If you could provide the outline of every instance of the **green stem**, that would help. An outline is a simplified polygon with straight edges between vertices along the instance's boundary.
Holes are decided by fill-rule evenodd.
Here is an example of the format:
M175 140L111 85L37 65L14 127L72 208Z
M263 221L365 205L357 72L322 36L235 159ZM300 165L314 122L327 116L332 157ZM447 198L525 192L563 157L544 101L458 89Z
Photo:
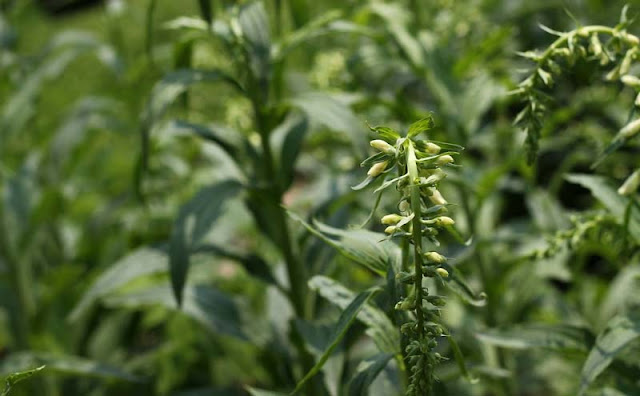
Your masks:
M417 160L412 142L407 139L407 157L406 157L409 179L411 207L413 214L412 227L414 250L414 269L415 273L414 284L416 311L416 318L418 325L418 333L421 339L424 335L424 315L422 309L423 292L422 285L422 267L423 263L422 258L422 245L421 202L419 180L419 176L417 166Z

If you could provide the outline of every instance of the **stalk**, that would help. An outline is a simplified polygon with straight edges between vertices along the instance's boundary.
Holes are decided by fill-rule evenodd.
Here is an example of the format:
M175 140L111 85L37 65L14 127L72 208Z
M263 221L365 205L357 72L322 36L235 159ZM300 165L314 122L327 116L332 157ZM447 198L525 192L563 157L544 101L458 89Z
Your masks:
M414 284L415 300L418 307L416 310L416 317L418 325L418 333L421 339L424 335L424 316L421 308L423 296L422 281L423 274L422 273L422 245L421 202L419 180L419 177L416 160L417 161L413 145L411 141L407 139L408 143L406 159L409 176L411 208L414 216L412 220L412 230L414 249L414 272L415 270Z

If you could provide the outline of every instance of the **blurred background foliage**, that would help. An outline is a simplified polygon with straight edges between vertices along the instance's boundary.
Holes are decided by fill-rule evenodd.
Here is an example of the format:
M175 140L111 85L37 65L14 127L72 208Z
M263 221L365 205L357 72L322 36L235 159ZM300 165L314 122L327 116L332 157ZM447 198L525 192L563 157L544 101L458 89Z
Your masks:
M2 0L0 11L0 376L46 364L45 370L13 387L11 395L244 395L248 386L289 392L325 347L340 310L323 295L310 292L300 307L288 299L287 255L277 243L281 236L269 222L283 213L278 202L297 213L341 229L365 221L376 195L351 191L364 174L359 165L369 151L366 123L401 129L432 111L437 125L430 138L459 144L467 148L443 192L453 204L457 228L471 245L445 239L442 248L475 289L487 293L487 305L475 308L452 295L443 318L462 348L468 368L479 381L473 384L462 378L453 359L440 367L437 395L573 395L586 385L594 395L640 395L638 348L638 284L640 273L640 212L614 190L639 164L638 143L632 141L594 168L593 163L628 118L635 96L621 84L603 81L600 65L581 61L552 88L555 101L544 126L538 161L527 166L522 132L512 124L522 105L510 94L532 65L515 52L546 48L554 40L539 24L564 32L585 24L616 25L624 2L597 0L547 1L506 0L428 1L303 0L223 1L52 1ZM350 382L377 347L365 333L368 323L356 323L325 365L312 394L400 395L402 380L394 361L381 370L369 392L358 393ZM306 276L327 275L356 291L386 282L307 233L297 222L290 222L292 245ZM180 309L176 303L172 237L193 212L205 224L187 257ZM631 336L605 366L584 367L593 344L623 314ZM261 190L260 140L270 134L272 147L293 154L277 158L279 191ZM254 53L245 55L232 39L234 11ZM394 302L385 292L374 303L385 312L391 312ZM383 198L378 213L392 212L395 200ZM218 205L201 214L198 197ZM274 205L260 200L273 192L276 199ZM298 139L288 140L295 128L302 128ZM208 30L207 3L214 21ZM221 141L237 149L231 156ZM188 69L223 74L192 74ZM236 183L254 187L240 191Z

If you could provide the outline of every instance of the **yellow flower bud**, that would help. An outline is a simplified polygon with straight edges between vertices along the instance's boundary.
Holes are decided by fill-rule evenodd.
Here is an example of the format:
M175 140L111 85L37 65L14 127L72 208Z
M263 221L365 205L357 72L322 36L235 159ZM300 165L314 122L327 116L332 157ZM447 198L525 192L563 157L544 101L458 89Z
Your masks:
M634 136L639 132L640 132L640 118L635 120L628 124L619 131L618 136L619 138L628 139L629 139Z
M626 85L635 88L640 88L640 80L637 76L629 75L628 74L621 77L621 82Z
M454 158L450 155L445 155L441 156L434 162L438 165L444 165L455 162L454 161Z
M396 152L395 148L385 141L384 140L376 139L378 140L374 140L370 141L370 146L382 152L390 154Z
M437 268L435 272L443 278L447 278L449 275L448 271L446 269L442 268Z
M631 49L632 50L628 50L620 65L619 74L624 75L628 73L630 69L632 61L635 56L635 50Z
M637 191L640 186L640 169L638 169L629 176L618 190L619 195L630 195Z
M441 216L434 219L436 220L436 224L442 226L449 226L455 224L455 221L449 217L447 216Z
M446 262L446 258L440 254L434 251L424 253L424 257L430 262L435 263L442 263Z
M382 173L386 168L388 164L388 161L385 161L374 164L367 173L367 175L372 177L376 177Z
M421 177L421 183L424 184L434 184L445 178L447 176L445 172L440 169L436 169L432 171L430 176L424 180L423 181Z
M390 214L383 216L381 219L381 224L388 225L394 225L401 221L403 217L399 215L395 214Z
M433 155L437 154L441 151L441 147L436 144L429 142L427 143L426 144L426 150L428 154L432 154Z
M448 203L437 189L433 189L433 193L429 197L430 200L433 204L438 205L445 205Z
M392 226L389 226L383 231L388 234L392 234L396 232L399 229L395 226L391 225Z

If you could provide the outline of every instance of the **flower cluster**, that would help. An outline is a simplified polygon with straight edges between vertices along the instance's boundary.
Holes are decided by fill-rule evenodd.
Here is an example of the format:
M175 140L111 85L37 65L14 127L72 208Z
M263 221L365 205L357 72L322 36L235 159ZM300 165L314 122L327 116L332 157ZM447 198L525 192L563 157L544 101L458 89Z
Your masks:
M606 71L605 79L609 81L619 81L637 91L635 106L640 107L640 79L630 73L633 63L640 59L640 38L625 31L630 21L626 16L626 6L619 24L613 28L602 26L583 26L569 32L557 32L543 26L544 30L559 37L543 52L530 51L519 54L536 63L529 76L524 79L512 93L516 95L524 102L525 106L516 118L515 124L523 128L527 135L526 140L528 160L531 164L536 157L544 121L547 117L550 103L549 89L554 83L554 79L562 75L564 71L573 66L578 60L595 61ZM609 154L640 132L640 120L634 120L620 130L604 154ZM600 40L606 37L606 41Z
M396 309L410 312L412 319L402 325L401 330L408 340L405 351L405 361L410 369L408 395L429 395L434 381L434 367L443 357L434 351L438 339L447 333L439 321L441 308L446 304L443 297L429 294L428 288L423 287L423 278L446 279L450 274L443 266L447 260L442 254L423 248L423 239L436 246L440 245L437 239L438 232L453 226L454 220L448 216L447 202L438 189L438 185L447 175L443 167L454 166L454 158L463 147L447 143L416 139L419 134L433 128L432 118L426 118L411 125L406 136L402 137L398 132L386 127L370 128L379 135L380 139L373 140L370 145L379 151L361 164L369 167L367 179L355 188L362 188L378 178L396 171L393 178L384 182L376 191L395 185L401 196L397 206L397 213L387 214L381 218L381 223L387 226L385 232L392 238L401 238L413 246L413 263L397 275L397 280L407 288L406 296L396 304Z

